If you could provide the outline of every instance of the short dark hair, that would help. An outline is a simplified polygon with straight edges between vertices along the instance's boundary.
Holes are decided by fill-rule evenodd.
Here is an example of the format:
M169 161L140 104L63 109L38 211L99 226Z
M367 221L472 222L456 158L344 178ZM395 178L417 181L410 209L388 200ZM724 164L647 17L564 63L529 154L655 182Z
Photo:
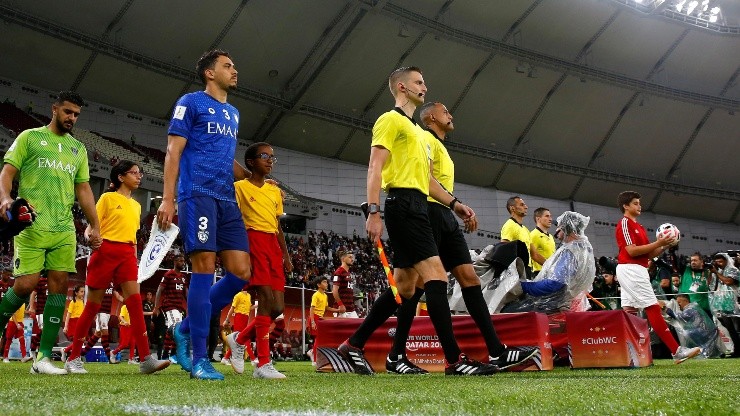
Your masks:
M328 283L329 279L327 276L317 276L317 277L313 279L312 284L317 287L318 287L321 282L326 280Z
M677 295L676 294L676 298L678 298L680 297L690 301L690 296L687 294L681 293Z
M511 213L511 211L510 207L514 207L516 204L516 199L521 199L520 196L513 196L509 198L508 199L506 205L507 212Z
M244 156L244 162L247 166L247 161L256 159L259 153L260 148L265 146L272 147L272 145L266 142L255 142L247 147Z
M635 191L623 191L618 196L618 205L622 213L625 213L624 205L628 205L633 199L640 199L641 195Z
M215 68L215 64L220 56L225 56L231 58L228 52L219 49L215 49L204 53L199 59L196 65L196 72L199 78L203 84L206 84L206 78L204 72L206 70Z
M537 218L543 216L545 211L550 211L549 209L542 207L538 207L534 212L534 217Z
M426 120L430 115L431 111L436 107L434 106L441 104L440 102L427 102L422 105L420 109L419 116L421 120L423 125L427 125L427 120Z
M132 161L128 160L121 160L111 168L110 176L111 186L112 190L118 190L122 183L118 176L126 174L132 167L137 166L141 167L136 163Z
M389 74L389 87L391 92L395 97L396 91L394 86L400 78L412 72L418 72L419 74L423 74L420 68L415 66L408 66L406 67L401 67L396 69Z
M64 101L69 102L81 107L85 105L85 103L83 99L80 95L75 92L71 91L62 91L58 93L56 99L55 104L59 105L63 105Z
M699 252L698 251L693 253L689 256L692 257L696 256L703 260L703 255Z

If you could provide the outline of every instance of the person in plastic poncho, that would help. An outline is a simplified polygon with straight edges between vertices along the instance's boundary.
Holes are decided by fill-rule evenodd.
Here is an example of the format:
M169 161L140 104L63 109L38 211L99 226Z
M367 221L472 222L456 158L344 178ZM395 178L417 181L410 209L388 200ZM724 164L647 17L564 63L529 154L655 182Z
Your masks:
M586 299L586 294L590 289L595 277L596 269L594 259L593 249L584 232L591 218L576 212L566 211L557 218L557 228L554 236L563 242L561 246L544 264L541 271L533 281L521 281L521 288L525 295L524 299L512 303L505 306L501 312L514 312L533 311L551 313L565 310L576 311L584 311L588 309L589 305Z
M707 358L713 358L720 357L724 349L720 346L719 333L711 317L695 302L690 302L690 297L686 294L678 294L675 301L679 307L674 310L670 307L666 308L666 313L671 319L670 324L675 328L681 345L691 347L700 347L702 351L701 354Z

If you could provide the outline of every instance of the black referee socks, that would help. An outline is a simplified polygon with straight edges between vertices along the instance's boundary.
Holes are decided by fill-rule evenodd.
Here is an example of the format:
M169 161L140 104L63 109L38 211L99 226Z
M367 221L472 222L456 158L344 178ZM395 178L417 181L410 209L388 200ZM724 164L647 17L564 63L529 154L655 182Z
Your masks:
M392 357L397 357L400 355L405 355L406 343L414 317L416 313L416 309L420 298L424 294L424 290L417 287L413 296L409 299L403 299L403 303L399 306L396 314L397 316L397 325L391 349L389 355Z
M494 329L489 311L482 293L481 285L477 285L461 289L463 299L469 314L475 322L481 333L485 341L490 356L495 357L499 356L503 352L505 348L501 343Z
M425 283L425 288L427 303L427 309L445 355L446 360L450 364L458 362L461 352L453 334L451 315L447 295L447 282L439 280L432 280Z
M357 348L364 348L365 343L376 329L380 326L395 312L398 307L392 290L388 287L376 300L362 324L349 339L350 345Z

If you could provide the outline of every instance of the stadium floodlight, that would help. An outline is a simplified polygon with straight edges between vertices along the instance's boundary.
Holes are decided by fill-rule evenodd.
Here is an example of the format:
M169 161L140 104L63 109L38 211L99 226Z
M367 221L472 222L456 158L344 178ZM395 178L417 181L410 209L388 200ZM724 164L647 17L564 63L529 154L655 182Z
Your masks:
M676 5L676 9L678 12L682 12L684 5L686 2L686 0L680 0Z

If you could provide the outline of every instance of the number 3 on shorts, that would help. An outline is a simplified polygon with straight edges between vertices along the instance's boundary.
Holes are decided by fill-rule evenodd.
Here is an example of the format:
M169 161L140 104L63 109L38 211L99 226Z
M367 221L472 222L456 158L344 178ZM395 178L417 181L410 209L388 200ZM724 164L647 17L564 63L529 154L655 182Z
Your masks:
M208 218L206 217L200 217L199 220L199 230L201 230L202 231L207 229L208 227Z

